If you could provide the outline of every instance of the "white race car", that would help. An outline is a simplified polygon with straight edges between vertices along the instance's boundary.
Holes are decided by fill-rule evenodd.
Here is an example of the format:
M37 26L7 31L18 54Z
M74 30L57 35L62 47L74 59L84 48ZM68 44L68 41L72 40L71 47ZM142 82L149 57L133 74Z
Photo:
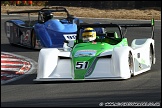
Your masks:
M38 64L37 77L33 81L53 81L74 80L72 81L81 80L90 80L113 79L127 79L139 74L147 71L151 69L152 64L155 64L155 52L154 29L154 18L151 23L137 24L82 24L78 25L77 29L78 28L76 40L67 42L64 43L64 48L60 49L56 48L45 48L41 49L39 55ZM152 28L151 30L151 34L150 38L136 39L132 40L131 46L128 46L128 42L121 28L125 28L125 34L128 27L148 27ZM82 35L83 29L88 27L101 29L101 32L96 34L98 39L92 42L84 42L82 39Z

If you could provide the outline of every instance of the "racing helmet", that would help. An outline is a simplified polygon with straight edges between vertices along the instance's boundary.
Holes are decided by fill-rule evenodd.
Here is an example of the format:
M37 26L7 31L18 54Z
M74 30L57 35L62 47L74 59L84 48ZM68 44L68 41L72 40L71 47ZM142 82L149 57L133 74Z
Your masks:
M45 11L43 14L44 22L45 22L53 18L53 16L52 12L48 10L49 11Z
M93 28L87 27L89 28L85 28L83 31L82 36L84 42L94 41L96 38L96 32Z

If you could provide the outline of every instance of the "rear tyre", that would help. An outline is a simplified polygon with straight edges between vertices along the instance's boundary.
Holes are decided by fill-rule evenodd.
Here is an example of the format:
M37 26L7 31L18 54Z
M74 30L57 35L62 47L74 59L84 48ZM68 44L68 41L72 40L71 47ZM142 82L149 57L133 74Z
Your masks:
M149 55L150 53L149 57L150 61L150 68L152 66L153 62L153 50L151 46L150 45L150 50Z
M130 50L128 57L128 60L129 68L131 76L133 76L133 71L134 67L133 62L133 56Z
M31 48L34 49L35 49L36 43L36 35L34 30L32 31L31 40Z

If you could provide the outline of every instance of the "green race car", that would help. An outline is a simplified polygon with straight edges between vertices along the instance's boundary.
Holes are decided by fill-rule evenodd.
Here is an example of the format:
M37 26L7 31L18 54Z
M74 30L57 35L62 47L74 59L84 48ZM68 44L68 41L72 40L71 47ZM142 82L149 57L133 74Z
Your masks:
M40 50L38 62L38 66L37 77L33 81L48 81L77 80L89 80L112 79L127 79L131 77L147 71L151 69L152 64L155 64L155 60L154 29L154 22L153 18L151 23L139 24L82 24L78 25L77 35L75 41L65 41L64 48L60 49L56 48L44 48ZM152 28L151 30L152 36L149 37L151 38L135 39L133 40L131 46L128 46L128 42L124 35L124 34L121 28L127 29L129 27L148 27ZM85 37L89 36L91 41L86 41ZM96 34L95 35L94 41L92 34ZM86 31L87 28L92 28ZM89 32L92 32L86 35L84 35ZM97 30L97 32L94 31Z

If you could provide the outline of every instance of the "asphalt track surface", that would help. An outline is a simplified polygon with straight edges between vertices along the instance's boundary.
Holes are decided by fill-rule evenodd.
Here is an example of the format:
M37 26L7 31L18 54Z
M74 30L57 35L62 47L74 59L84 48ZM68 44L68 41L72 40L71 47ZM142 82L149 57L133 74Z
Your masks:
M2 85L1 86L1 107L95 107L104 106L109 105L107 106L115 105L119 106L131 104L135 106L149 105L148 106L154 105L159 106L161 103L161 21L155 21L155 36L156 64L152 66L152 70L134 77L130 79L126 80L105 80L99 81L65 82L66 81L60 82L54 82L36 83L32 81L36 78L36 70L34 73L27 76L19 79L15 81ZM25 17L13 15L11 16L1 15L1 51L6 52L12 53L24 56L32 59L37 62L38 58L39 50L32 50L27 48L16 46L12 46L10 45L6 36L4 32L4 21L11 19L16 19L18 18L23 19L27 18ZM140 28L142 29L134 28L130 28L127 33L129 45L134 38L143 38L151 36L148 28ZM91 23L95 22L99 22L103 23L106 22L111 23L109 22L116 23L140 23L151 22L149 21L124 20L102 19L82 19L85 21Z

